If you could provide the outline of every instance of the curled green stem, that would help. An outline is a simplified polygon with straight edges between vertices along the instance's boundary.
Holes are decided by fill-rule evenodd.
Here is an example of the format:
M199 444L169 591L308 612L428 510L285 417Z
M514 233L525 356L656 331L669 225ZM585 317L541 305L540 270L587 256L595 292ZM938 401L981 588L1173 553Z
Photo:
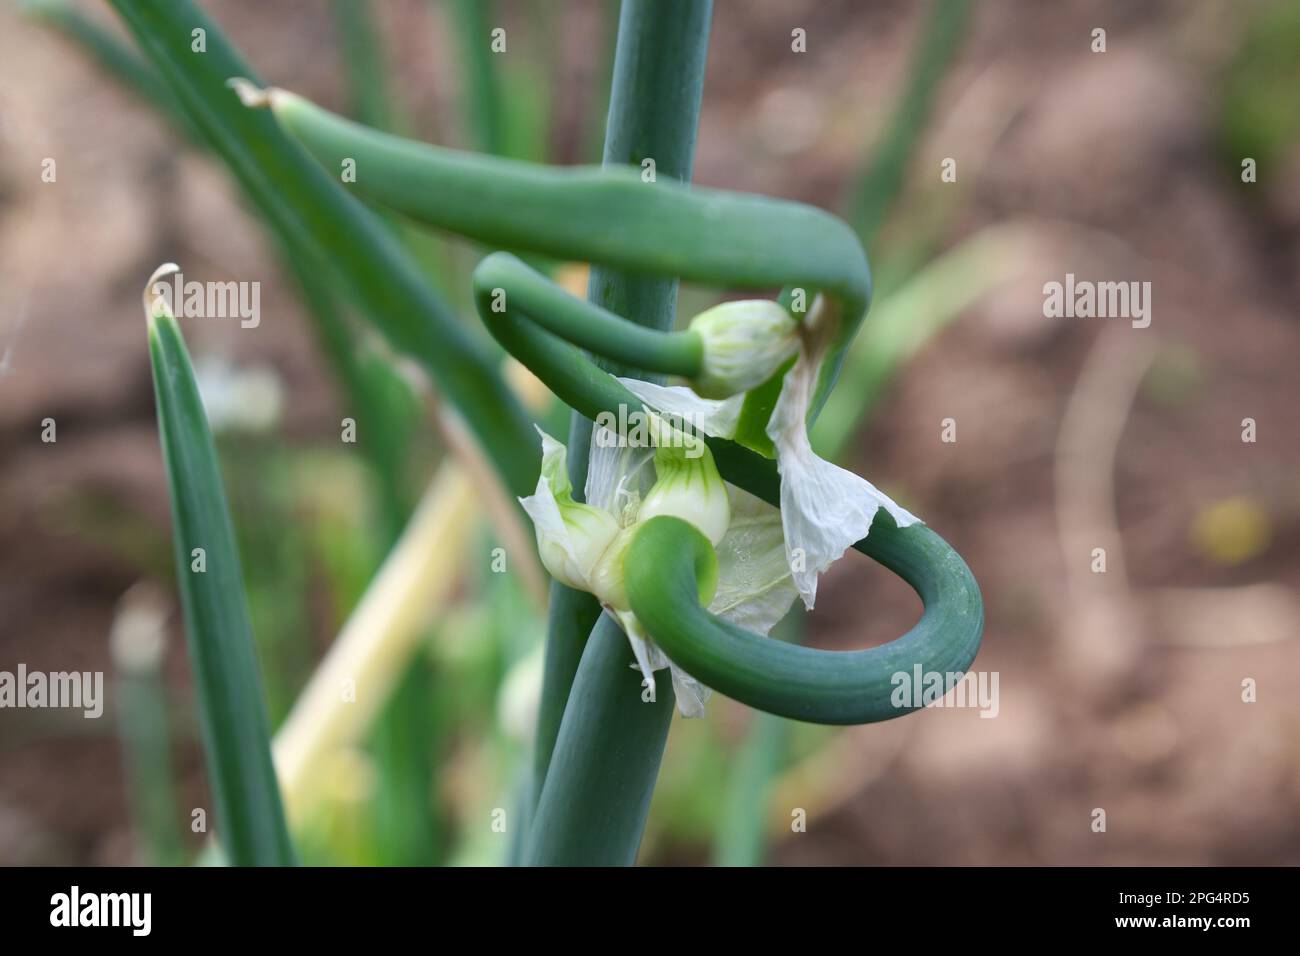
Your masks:
M921 620L907 633L886 645L855 651L823 651L758 635L714 616L699 604L697 579L710 573L716 559L707 539L689 523L669 516L650 519L636 532L625 561L627 594L636 617L674 662L715 690L757 709L795 719L826 724L860 724L898 717L920 706L909 697L908 707L894 703L899 674L909 679L918 664L924 673L945 675L944 690L973 662L984 626L980 594L968 567L936 533L918 524L901 530L888 524L888 515L879 517L870 535L855 546L909 582L926 606Z
M608 359L652 372L691 378L699 375L702 367L702 341L694 331L665 332L635 324L586 300L574 296L509 253L497 252L486 257L474 272L474 287L482 309L497 315L508 306L529 317L540 326L565 340Z
M841 321L811 408L814 417L835 381L843 351L867 309L872 285L866 257L853 232L840 220L813 207L755 196L687 187L667 177L654 183L632 169L553 169L443 149L371 131L282 90L248 96L250 105L270 105L283 126L329 168L349 158L357 164L356 191L419 221L501 248L573 258L641 275L665 276L747 289L786 288L781 301L789 307L795 290L828 296ZM685 561L692 551L682 529L656 531L642 543L645 554L660 537L676 539L659 565L633 561L644 585L637 615L675 661L707 684L764 710L814 722L847 723L887 719L905 711L890 704L890 678L916 663L946 673L965 670L978 646L984 620L979 591L964 562L937 534L920 525L899 531L884 517L856 547L906 579L921 595L926 611L917 626L890 645L866 651L830 654L760 638L711 617L694 596L696 568ZM615 315L565 294L511 256L500 254L485 258L474 277L478 313L495 337L567 404L588 418L646 407L578 347L649 372L689 375L699 362L699 342L689 335L634 329ZM779 507L779 479L764 430L776 378L748 395L736 441L708 440L723 478Z

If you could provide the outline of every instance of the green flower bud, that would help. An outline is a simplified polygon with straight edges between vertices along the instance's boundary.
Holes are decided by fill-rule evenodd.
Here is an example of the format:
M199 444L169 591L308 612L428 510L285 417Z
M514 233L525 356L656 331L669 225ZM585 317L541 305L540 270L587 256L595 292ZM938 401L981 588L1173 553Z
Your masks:
M721 304L698 314L688 327L700 336L703 344L703 371L691 384L696 393L705 398L719 399L750 390L766 382L798 349L798 322L781 306L772 300L745 300Z
M659 515L676 516L692 524L705 535L714 546L720 542L730 523L730 507L726 486L719 473L710 450L701 438L677 432L677 440L656 447L654 460L657 480L642 502L637 517L640 522Z

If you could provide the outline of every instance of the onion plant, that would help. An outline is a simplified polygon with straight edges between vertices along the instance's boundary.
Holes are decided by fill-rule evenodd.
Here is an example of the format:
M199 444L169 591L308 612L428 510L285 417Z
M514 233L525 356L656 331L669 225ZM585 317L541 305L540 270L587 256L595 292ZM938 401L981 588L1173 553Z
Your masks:
M323 267L396 350L419 360L534 525L540 559L554 579L532 781L520 806L514 861L542 865L634 862L674 707L689 717L701 714L714 690L771 715L827 724L865 723L905 715L891 700L894 676L914 669L950 676L967 670L984 626L980 593L965 563L938 534L867 481L815 455L808 431L835 386L840 366L870 303L873 282L855 230L825 211L799 203L689 185L712 5L704 0L627 0L622 4L602 166L559 168L440 148L359 125L286 90L265 88L218 28L188 0L110 0L189 123L222 156L299 259ZM231 862L284 864L293 860L273 775L247 614L215 457L176 321L147 303L160 424L173 497L177 557L222 839ZM819 575L853 548L911 584L925 604L921 620L903 636L871 649L833 653L779 640L767 634L797 600L812 609ZM565 440L537 432L500 373L496 356L457 322L375 210L476 241L489 250L472 275L473 302L486 331L573 411ZM675 285L680 280L757 296L716 306L678 324ZM536 267L542 261L575 260L593 265L588 298L577 298ZM190 573L195 548L206 549L206 573ZM194 30L205 32L204 53L192 49Z

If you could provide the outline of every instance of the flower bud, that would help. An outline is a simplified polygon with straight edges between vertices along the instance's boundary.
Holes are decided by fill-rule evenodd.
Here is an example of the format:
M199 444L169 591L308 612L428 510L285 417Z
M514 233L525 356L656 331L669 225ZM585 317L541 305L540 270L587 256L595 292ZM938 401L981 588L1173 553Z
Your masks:
M643 500L638 513L638 522L659 515L671 515L687 521L703 533L714 547L720 542L730 523L730 505L725 484L720 475L708 446L697 436L686 436L679 432L674 434L678 440L659 445L655 451L655 467L657 480Z
M798 323L779 303L769 300L745 300L724 303L702 312L691 321L689 328L700 336L703 344L703 370L690 384L701 397L717 399L748 391L766 382L798 350Z

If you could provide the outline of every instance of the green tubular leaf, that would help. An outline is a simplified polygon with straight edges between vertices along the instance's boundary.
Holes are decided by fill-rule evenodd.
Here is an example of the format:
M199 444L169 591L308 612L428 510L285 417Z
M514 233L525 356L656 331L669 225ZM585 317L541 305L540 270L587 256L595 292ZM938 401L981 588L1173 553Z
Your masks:
M331 170L349 156L357 161L357 192L418 220L490 245L595 262L616 268L759 289L785 284L827 290L864 310L868 290L865 256L845 224L822 210L787 201L710 189L692 189L669 179L647 184L635 170L604 167L548 167L432 146L366 128L289 92L272 90L268 101L285 128Z
M150 316L149 340L162 449L171 491L176 565L184 611L191 664L194 671L210 785L213 791L218 836L230 862L235 865L290 865L295 862L271 758L265 705L232 527L212 439L180 330L171 315ZM205 571L193 571L195 548L203 548Z
M712 688L756 709L799 720L829 724L869 723L901 716L918 707L896 706L892 699L898 674L910 675L918 664L926 674L963 674L976 656L983 629L983 608L978 588L966 564L939 536L921 524L898 530L886 515L878 516L870 535L855 547L908 581L926 607L920 622L900 638L881 646L853 652L822 651L757 635L711 615L698 601L697 578L707 540L689 524L672 518L652 518L636 533L623 566L629 600L641 624L676 664Z
M792 202L710 189L689 189L674 179L660 157L641 154L657 160L657 182L647 184L636 170L611 167L550 168L506 159L478 156L407 140L363 127L283 90L272 90L266 99L284 127L330 170L347 158L357 161L356 192L419 221L493 246L588 261L616 270L752 289L786 286L827 293L838 302L843 320L819 382L819 402L832 386L842 353L864 316L871 293L870 267L854 233L841 220L819 209ZM620 313L619 303L600 302Z
M292 238L292 246L324 257L363 314L378 326L395 348L420 360L467 423L514 493L527 494L536 479L536 462L529 418L502 380L492 355L473 340L429 287L416 264L377 217L339 187L335 178L310 160L267 113L245 108L226 82L233 77L255 77L217 27L188 0L111 0L112 4L200 130L258 200L259 206L281 233ZM206 53L191 53L191 30L205 29Z
M496 307L495 293L502 290L504 302L551 332L572 343L613 361L649 371L690 377L699 373L702 362L702 345L699 335L691 331L667 332L635 324L586 300L577 298L509 253L497 252L485 257L475 269L473 283L476 296L486 301L490 310Z

